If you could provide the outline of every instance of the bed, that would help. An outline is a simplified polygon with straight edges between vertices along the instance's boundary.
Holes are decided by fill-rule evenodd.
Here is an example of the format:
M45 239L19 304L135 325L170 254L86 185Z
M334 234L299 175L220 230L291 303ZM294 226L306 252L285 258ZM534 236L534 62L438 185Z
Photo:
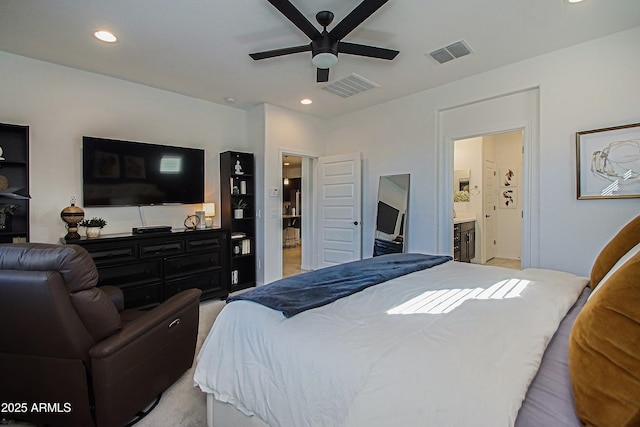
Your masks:
M207 395L208 424L212 427L269 426L521 426L640 425L640 379L637 360L639 339L629 341L629 330L639 324L637 287L640 274L640 216L625 226L599 254L589 279L560 271L537 269L514 270L443 260L425 263L421 254L393 254L350 263L346 270L333 267L297 276L302 285L288 279L261 287L231 300L219 315L198 356L194 381ZM597 335L607 334L607 340L593 340L593 324L609 325L611 321L593 322L609 315L610 311L623 318L625 333L616 334L605 327ZM370 283L361 279L370 271L386 271L379 262L404 265L398 276L381 274ZM300 292L321 294L327 290L339 297L323 295L309 303ZM620 300L619 290L624 288L623 309L610 310L611 302ZM353 294L343 289L348 281L357 282Z

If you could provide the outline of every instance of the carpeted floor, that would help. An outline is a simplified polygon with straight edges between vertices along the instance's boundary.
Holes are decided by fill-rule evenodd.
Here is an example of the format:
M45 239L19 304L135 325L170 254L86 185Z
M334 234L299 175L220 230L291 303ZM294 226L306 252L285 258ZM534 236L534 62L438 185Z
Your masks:
M177 427L207 427L206 412L206 394L192 384L197 355L215 319L226 303L218 300L211 300L200 303L200 313L198 337L193 365L185 374L164 393L158 406L149 414L134 426L139 427L162 427L166 426Z

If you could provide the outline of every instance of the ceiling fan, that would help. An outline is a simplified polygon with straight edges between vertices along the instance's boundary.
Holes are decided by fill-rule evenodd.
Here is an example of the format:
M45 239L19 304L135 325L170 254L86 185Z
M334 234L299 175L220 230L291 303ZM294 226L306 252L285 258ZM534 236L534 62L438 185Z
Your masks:
M337 63L339 53L391 60L395 58L399 51L366 45L345 42L341 40L389 0L364 0L350 13L330 31L325 28L333 22L334 14L329 11L321 11L316 14L316 19L323 28L321 33L289 0L267 0L278 10L311 39L311 43L303 45L254 53L249 54L254 60L258 60L308 51L312 51L312 62L317 68L317 82L327 82L329 77L329 69Z

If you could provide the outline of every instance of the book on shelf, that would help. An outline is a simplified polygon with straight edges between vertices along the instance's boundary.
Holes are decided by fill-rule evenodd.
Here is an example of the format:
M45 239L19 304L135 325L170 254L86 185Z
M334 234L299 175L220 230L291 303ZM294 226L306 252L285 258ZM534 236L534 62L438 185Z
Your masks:
M244 255L251 254L251 239L245 238L241 240L236 240L233 244L233 254L236 255Z
M244 239L240 242L242 243L241 252L243 255L252 253L251 252L251 240L249 239Z

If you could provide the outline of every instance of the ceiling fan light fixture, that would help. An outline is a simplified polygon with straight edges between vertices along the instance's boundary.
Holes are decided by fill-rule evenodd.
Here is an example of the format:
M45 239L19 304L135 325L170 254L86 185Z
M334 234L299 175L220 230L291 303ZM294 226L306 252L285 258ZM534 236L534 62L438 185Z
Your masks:
M315 67L323 69L328 69L336 65L338 61L338 57L332 53L319 53L312 57L312 62Z

